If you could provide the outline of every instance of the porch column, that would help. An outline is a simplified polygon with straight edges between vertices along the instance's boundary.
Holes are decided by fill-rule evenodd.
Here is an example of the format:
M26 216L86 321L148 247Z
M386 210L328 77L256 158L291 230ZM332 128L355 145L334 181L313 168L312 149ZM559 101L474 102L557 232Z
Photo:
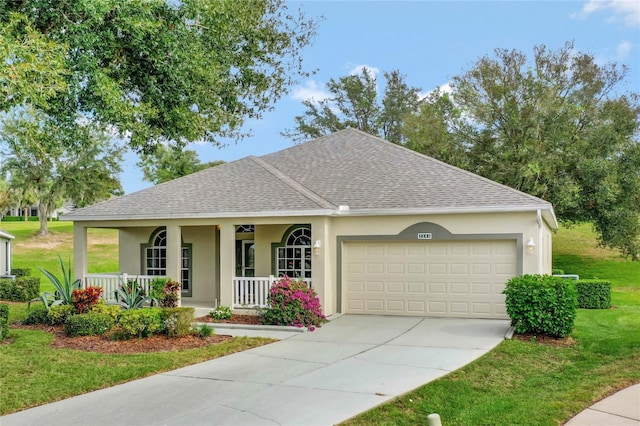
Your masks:
M74 248L74 278L82 280L82 286L84 289L85 281L85 277L88 271L88 266L87 259L88 255L87 250L87 227L78 222L74 222L73 234Z
M335 300L337 296L333 286L333 277L334 273L331 267L332 263L332 242L329 237L329 224L327 218L321 217L311 221L312 240L311 242L312 246L319 242L321 246L316 255L316 248L312 249L312 286L316 291L320 300L324 315L330 315L336 312Z
M233 280L235 273L235 225L231 224L224 224L220 226L220 265L219 269L220 279L220 306L232 307L233 303L233 297L234 289Z
M177 225L172 224L166 226L166 233L167 237L166 246L166 273L168 277L181 283L181 266L182 260L181 245L181 227ZM179 291L178 306L181 306L181 293Z

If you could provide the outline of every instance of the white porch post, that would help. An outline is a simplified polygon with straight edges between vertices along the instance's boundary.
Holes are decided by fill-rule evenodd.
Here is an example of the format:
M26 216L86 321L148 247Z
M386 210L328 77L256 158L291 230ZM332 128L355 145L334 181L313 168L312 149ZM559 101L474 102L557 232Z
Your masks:
M220 288L220 306L232 307L233 303L233 296L234 288L233 280L235 273L235 226L232 224L223 224L220 228Z
M181 241L181 227L174 224L166 225L166 233L167 237L166 246L166 273L168 277L181 283L182 244ZM178 294L178 306L181 306L181 291Z
M81 279L83 288L85 285L85 277L88 271L88 264L87 259L88 255L87 250L87 227L80 223L74 222L73 240L74 242L74 279Z

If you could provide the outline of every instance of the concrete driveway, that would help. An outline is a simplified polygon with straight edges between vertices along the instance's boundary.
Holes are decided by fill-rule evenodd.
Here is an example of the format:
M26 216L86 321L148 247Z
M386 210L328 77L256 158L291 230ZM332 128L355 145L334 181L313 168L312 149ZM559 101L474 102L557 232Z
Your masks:
M246 425L330 425L340 422L449 373L480 357L502 341L510 322L499 320L449 319L343 315L313 332L293 333L287 338L276 343L39 407L0 418L1 426L20 425Z

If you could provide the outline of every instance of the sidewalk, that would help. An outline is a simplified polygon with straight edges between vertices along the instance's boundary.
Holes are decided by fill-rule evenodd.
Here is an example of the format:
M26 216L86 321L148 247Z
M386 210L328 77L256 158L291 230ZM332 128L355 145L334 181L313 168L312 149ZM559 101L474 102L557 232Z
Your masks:
M636 384L620 391L596 403L590 407L584 410L568 422L567 421L566 426L621 426L625 425L634 426L640 426L640 384Z

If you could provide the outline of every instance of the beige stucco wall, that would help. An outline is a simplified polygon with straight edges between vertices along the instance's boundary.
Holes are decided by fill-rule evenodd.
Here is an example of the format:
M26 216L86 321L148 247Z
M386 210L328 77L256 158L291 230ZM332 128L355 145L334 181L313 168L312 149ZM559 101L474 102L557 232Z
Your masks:
M443 227L453 234L522 234L522 268L524 274L551 273L552 230L544 221L539 229L536 211L531 212L470 214L387 216L353 216L349 215L326 217L198 219L185 220L112 222L90 223L92 227L105 227L120 228L120 272L140 273L140 245L148 242L151 233L159 226L180 225L184 242L193 244L193 277L194 291L192 301L212 302L217 299L222 305L230 306L232 302L232 291L231 280L235 274L235 225L255 224L255 232L253 236L256 246L256 276L267 276L272 274L272 243L280 242L287 229L294 224L311 224L312 244L318 239L321 243L320 254L314 254L312 260L312 280L326 314L330 315L338 311L337 301L338 271L338 237L396 235L412 225L423 222L431 222ZM527 253L524 244L531 237L536 245L534 254ZM90 225L76 223L76 227ZM82 232L76 231L77 235L82 236ZM77 249L83 244L76 244Z

